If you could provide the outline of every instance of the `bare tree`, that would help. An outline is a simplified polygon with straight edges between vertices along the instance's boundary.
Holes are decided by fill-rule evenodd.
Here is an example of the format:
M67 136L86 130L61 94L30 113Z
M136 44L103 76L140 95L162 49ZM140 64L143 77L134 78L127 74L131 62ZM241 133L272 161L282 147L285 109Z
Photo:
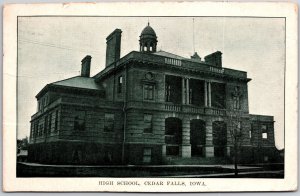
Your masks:
M236 110L234 110L227 112L229 113L228 117L228 121L230 132L231 140L233 145L234 157L234 164L235 176L239 175L238 174L238 166L240 151L243 140L243 132L242 120L242 116L241 112Z

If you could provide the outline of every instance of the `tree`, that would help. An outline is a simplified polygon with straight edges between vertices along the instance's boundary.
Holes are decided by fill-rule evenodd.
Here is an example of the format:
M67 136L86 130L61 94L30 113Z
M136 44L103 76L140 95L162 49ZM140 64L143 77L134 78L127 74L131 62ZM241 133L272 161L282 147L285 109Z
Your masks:
M243 130L241 118L242 116L241 112L237 110L231 110L230 112L229 110L228 120L230 132L230 134L233 146L234 156L234 164L235 176L239 175L238 174L238 166L240 149L243 141Z
M18 139L17 142L17 148L18 152L21 150L27 150L28 148L28 137L25 138L21 139Z

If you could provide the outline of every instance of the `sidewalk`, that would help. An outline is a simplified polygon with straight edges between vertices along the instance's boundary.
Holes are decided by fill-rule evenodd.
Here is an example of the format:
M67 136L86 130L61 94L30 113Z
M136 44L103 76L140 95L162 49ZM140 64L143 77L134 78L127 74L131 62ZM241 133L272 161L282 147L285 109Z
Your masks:
M224 173L212 174L196 175L192 175L170 176L163 176L166 177L174 177L181 178L179 177L190 178L197 178L214 177L220 177L218 178L234 176L234 172L231 173ZM283 175L284 170L279 170L281 171L261 171L245 172L239 172L238 174L241 178L241 176L257 174L266 174L266 177L268 174Z
M210 165L58 165L42 164L36 163L20 162L20 164L22 164L30 166L52 167L69 167L86 168L90 168L88 167L95 168L209 168L214 167L212 168L217 168L234 169L234 165L230 164L230 165L219 165L214 164ZM263 167L253 166L238 166L238 169L260 169Z
M106 166L88 165L53 165L34 163L27 163L23 162L17 164L17 176L20 177L151 177L192 177L190 178L199 177L225 177L227 178L234 177L234 165L164 165L110 165ZM263 167L251 166L238 166L239 176L254 176L252 177L261 176L283 176L283 171L280 169L267 169Z

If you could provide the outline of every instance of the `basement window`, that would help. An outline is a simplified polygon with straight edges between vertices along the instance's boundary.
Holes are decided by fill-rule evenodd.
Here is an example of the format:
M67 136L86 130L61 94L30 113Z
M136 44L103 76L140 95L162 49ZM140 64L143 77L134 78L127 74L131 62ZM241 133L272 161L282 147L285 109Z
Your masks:
M166 149L166 155L169 156L178 156L179 154L179 146L167 146Z
M144 148L143 155L143 163L150 163L151 161L152 153L152 149L150 148Z

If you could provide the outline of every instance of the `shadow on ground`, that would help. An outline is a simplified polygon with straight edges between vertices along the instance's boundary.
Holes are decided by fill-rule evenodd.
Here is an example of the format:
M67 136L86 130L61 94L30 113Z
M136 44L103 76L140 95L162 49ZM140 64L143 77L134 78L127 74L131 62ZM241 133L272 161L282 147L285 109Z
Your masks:
M152 166L136 166L138 165L130 166L89 166L67 165L48 165L25 163L17 163L17 177L160 177L201 178L234 178L234 168L230 165L196 165L198 166L193 165L189 166L185 165L168 166L164 165ZM283 164L270 164L266 165L256 165L240 166L238 178L283 178L284 176L283 168L284 168Z

